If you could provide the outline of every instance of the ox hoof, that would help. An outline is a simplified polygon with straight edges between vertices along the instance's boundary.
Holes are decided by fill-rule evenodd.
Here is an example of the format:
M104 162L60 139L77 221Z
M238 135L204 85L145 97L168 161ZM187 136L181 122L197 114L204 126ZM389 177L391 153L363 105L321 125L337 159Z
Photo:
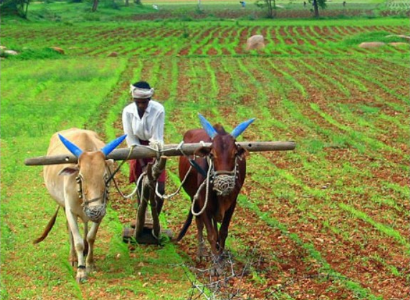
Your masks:
M82 284L87 282L87 277L86 275L80 276L77 275L76 279L77 283Z
M210 271L212 277L213 276L218 276L216 277L223 275L224 271L223 266L219 264L217 264L213 266Z
M77 268L77 270L76 281L81 284L81 283L85 283L87 280L87 274L86 269L88 269L84 266L81 266Z
M224 272L225 266L226 266L223 255L220 255L216 257L213 256L213 265L211 269L211 275L214 276L221 276Z
M207 255L205 255L202 253L203 254L197 253L196 260L199 264L200 263L204 260L206 260Z

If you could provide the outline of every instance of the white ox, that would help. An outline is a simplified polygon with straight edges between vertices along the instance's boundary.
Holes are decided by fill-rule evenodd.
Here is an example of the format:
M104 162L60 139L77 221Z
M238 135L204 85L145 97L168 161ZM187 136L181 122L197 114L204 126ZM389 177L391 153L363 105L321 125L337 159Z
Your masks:
M54 224L60 207L64 208L68 224L70 239L70 261L73 267L77 264L77 273L76 278L79 283L87 280L87 274L92 271L94 266L93 255L93 248L99 226L106 212L106 206L108 198L108 182L111 172L112 160L107 160L106 156L112 151L125 139L124 135L105 145L94 131L73 128L56 133L52 136L47 154L47 156L62 155L71 153L78 157L78 164L50 165L44 167L44 176L45 184L50 194L59 205L57 210L41 237L33 242L38 243L45 239ZM84 241L81 236L78 223L78 217L84 222ZM92 222L91 228L88 233L88 221Z

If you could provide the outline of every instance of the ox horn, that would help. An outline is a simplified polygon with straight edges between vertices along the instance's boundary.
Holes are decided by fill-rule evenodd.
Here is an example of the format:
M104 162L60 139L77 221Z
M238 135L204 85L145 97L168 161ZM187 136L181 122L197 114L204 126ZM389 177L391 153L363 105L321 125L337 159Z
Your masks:
M100 150L104 153L105 157L106 156L112 152L118 145L122 143L122 142L126 137L127 136L126 134L117 138L109 143Z
M58 134L59 137L61 141L70 152L78 158L81 155L83 151L77 146L62 136L63 135Z
M199 114L200 121L203 128L212 140L217 134L216 130L213 127L206 119L206 118L199 113L198 116Z
M256 119L254 118L248 120L243 122L236 127L231 133L231 135L235 138L236 138L241 134L242 134L244 130L246 130L249 125Z

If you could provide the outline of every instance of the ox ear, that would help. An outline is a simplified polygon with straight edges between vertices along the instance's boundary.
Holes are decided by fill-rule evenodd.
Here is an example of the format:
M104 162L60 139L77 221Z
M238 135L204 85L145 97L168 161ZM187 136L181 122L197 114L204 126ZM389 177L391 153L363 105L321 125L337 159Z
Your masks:
M126 137L127 136L126 134L117 138L109 143L100 150L104 153L105 157L106 156L114 150L118 145L122 143L122 142Z
M236 155L241 158L241 159L245 157L249 154L248 150L244 148L237 144L237 153Z
M198 114L198 115L200 119L201 124L203 128L211 139L213 139L217 134L216 130L213 127L201 114Z
M199 157L204 157L209 155L211 151L211 148L209 147L201 147L195 151L194 155L201 156Z
M62 136L63 135L58 134L59 137L61 141L70 152L78 158L81 155L83 151L77 146Z
M254 118L252 118L238 125L231 133L231 135L235 138L236 138L246 130L249 125L256 119Z
M66 167L62 169L58 174L59 175L65 176L70 175L77 173L78 173L79 169L78 167Z

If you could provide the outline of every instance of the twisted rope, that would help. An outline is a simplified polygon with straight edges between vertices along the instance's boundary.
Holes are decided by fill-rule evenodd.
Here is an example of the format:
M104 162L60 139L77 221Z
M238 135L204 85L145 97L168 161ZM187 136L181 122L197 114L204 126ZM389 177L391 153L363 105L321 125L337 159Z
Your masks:
M198 189L195 195L194 195L191 207L191 212L194 216L198 216L202 214L205 210L207 206L209 197L209 188L210 174L213 168L212 161L208 156L208 163L209 165L206 179L204 180ZM194 206L199 196L199 194L201 190L206 183L206 191L205 202L203 207L197 214L194 210Z

